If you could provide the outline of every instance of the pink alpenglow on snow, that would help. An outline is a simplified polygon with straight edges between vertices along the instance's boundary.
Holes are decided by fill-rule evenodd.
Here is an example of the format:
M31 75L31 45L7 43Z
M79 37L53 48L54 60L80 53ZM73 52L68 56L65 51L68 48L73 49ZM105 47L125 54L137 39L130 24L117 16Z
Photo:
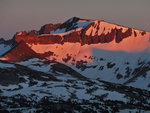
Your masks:
M39 31L32 30L32 32L27 32L25 31L16 33L16 34L13 39L19 44L15 47L16 51L19 48L23 41L24 42L30 52L25 55L21 56L24 57L30 58L32 57L36 57L43 58L43 54L48 54L44 57L50 60L55 59L59 61L61 61L66 58L70 58L74 59L79 60L85 59L85 55L87 58L93 54L93 49L115 51L122 51L130 53L134 53L141 52L145 51L150 52L150 33L142 30L139 30L122 26L116 24L112 24L108 22L102 21L104 20L99 20L81 19L77 17L74 17L61 24L47 24L42 27ZM10 56L13 57L13 60L19 60L15 57L12 56L20 53L13 54L13 51L14 50L10 50L12 53L8 53L9 55L6 54L1 57L4 59L11 59ZM30 54L31 52L32 50L32 54ZM90 61L92 60L87 60Z

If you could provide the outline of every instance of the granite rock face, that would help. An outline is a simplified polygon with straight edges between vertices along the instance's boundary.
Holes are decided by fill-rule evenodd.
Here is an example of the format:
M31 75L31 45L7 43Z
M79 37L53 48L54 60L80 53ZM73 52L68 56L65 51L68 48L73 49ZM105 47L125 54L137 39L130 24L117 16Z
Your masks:
M53 30L60 26L62 24L59 23L57 24L47 24L41 27L40 31L39 29L39 34L48 34Z
M14 37L17 42L19 42L22 40L27 43L32 43L49 44L47 43L52 44L56 43L58 44L62 44L66 42L76 43L77 42L81 43L81 45L88 44L107 43L111 42L111 41L115 40L116 43L119 43L124 40L122 39L129 38L132 36L137 37L138 32L140 32L140 35L143 36L147 33L144 31L139 31L134 29L121 26L114 24L109 23L102 20L96 20L96 21L85 19L81 19L77 17L73 17L62 24L58 23L59 24L47 24L41 27L42 28L38 31L34 30L27 32L25 31L16 33L16 34Z

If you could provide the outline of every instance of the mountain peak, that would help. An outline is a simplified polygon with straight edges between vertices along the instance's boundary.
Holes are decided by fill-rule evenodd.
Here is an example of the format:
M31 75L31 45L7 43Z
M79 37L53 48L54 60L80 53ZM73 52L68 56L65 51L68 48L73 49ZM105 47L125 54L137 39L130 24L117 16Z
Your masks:
M77 29L78 28L84 28L89 24L93 22L90 20L85 19L81 19L77 17L73 17L69 19L62 24L56 29L50 32L50 34L55 34L62 33Z
M47 24L41 27L40 31L33 31L28 33L24 31L25 32L19 32L15 37L16 41L19 42L22 40L28 43L50 43L52 44L57 42L58 44L68 42L74 43L78 42L82 44L80 45L88 44L107 43L111 42L115 40L116 43L119 43L125 39L125 38L140 37L144 36L147 32L140 30L130 28L107 22L106 22L103 20L98 20L82 19L78 17L73 17L61 24ZM33 35L34 33L34 37Z
M81 18L77 17L73 16L75 17L72 17L65 22L70 22L77 21Z
M108 50L119 50L131 52L134 51L143 50L149 48L149 41L150 33L144 31L126 27L115 24L110 23L102 20L98 20L82 19L78 17L73 17L61 24L47 24L43 25L39 31L34 30L27 32L25 31L16 33L13 39L18 42L19 45L21 41L23 41L29 45L34 45L39 44L45 45L50 44L61 44L70 43L74 44L78 43L80 46L89 45L99 45L101 46L97 48L100 48ZM12 49L14 48L9 48Z

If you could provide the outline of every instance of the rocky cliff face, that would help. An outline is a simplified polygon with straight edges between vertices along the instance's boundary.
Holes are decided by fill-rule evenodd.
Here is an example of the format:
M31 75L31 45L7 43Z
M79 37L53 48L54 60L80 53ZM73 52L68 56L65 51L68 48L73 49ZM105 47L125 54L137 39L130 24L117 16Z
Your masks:
M78 42L82 44L82 45L87 44L108 43L114 40L115 40L116 43L119 43L124 40L122 39L129 38L143 36L146 34L146 33L147 32L134 29L121 26L113 24L100 20L95 20L97 21L92 20L82 19L75 17L74 17L61 24L47 24L41 27L42 28L38 31L33 30L27 33L26 31L17 33L14 37L18 43L19 42L22 40L27 43L31 43L48 44L46 43L52 44L56 43L58 44L62 44L65 42L69 42L74 43Z
M51 31L55 29L61 25L61 23L57 23L59 24L47 24L41 27L40 31L39 29L39 34L49 34Z

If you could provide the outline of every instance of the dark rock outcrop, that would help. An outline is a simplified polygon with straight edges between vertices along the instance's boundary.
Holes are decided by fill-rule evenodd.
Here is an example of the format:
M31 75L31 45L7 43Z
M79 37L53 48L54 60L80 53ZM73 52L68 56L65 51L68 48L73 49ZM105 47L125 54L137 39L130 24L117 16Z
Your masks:
M136 31L134 31L134 37L138 36L137 35Z
M42 44L56 44L54 43L61 44L62 43L62 39L64 39L59 35L42 35L44 36L40 36L36 39L38 40L37 43Z
M0 43L2 43L6 41L2 38L0 38Z
M127 31L123 33L122 31L122 27L121 29L116 29L116 38L115 39L117 43L121 42L123 39L128 37L132 35L132 29L130 28L129 27Z
M80 31L77 31L70 33L62 37L64 38L63 42L73 42L71 43L81 42Z
M48 34L53 30L54 30L62 24L60 23L56 24L47 24L41 27L40 31L39 29L39 34Z
M65 32L78 28L76 27L75 27L77 22L81 19L77 17L74 17L68 20L58 27L58 29L62 29L65 28L66 29ZM57 30L57 29L56 28L56 30Z
M27 35L33 36L34 35L38 35L39 33L39 32L35 30L32 30L28 32Z
M142 34L141 35L143 36L147 33L144 31L140 33Z

